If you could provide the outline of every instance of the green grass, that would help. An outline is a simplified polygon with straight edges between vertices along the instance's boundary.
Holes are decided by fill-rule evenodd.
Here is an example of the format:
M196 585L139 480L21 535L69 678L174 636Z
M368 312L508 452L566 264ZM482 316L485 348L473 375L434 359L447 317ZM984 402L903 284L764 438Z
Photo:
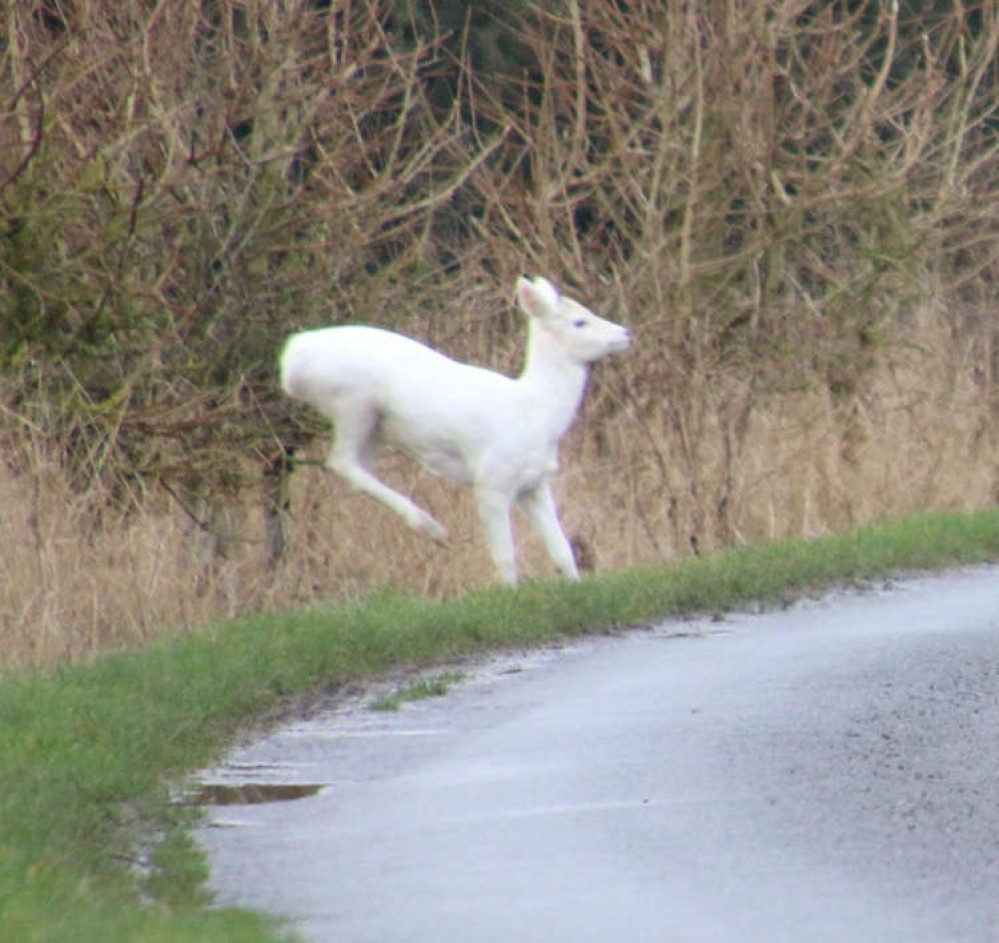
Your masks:
M669 567L634 569L577 583L530 583L514 591L496 587L438 603L384 591L362 604L261 617L209 627L188 637L58 670L0 676L0 940L67 942L273 941L282 938L279 926L245 911L205 909L203 887L205 863L189 838L189 812L170 803L166 784L219 758L237 730L294 695L407 666L424 667L500 646L524 645L677 615L730 610L754 601L773 604L840 583L867 580L889 574L999 558L999 511L970 515L931 515L916 517L833 538L735 550ZM162 833L151 876L139 878L131 864L137 834Z
M444 672L421 680L411 685L375 699L369 706L372 710L393 712L400 710L404 703L442 696L446 695L454 684L462 680L464 676L459 672Z

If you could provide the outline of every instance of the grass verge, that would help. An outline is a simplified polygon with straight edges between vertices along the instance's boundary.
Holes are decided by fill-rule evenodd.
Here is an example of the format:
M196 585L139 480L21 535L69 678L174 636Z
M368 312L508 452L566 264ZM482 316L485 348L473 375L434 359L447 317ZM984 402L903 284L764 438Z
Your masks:
M211 627L143 649L51 671L4 675L0 686L0 939L75 943L140 940L144 943L183 941L273 941L283 938L280 926L259 915L237 910L207 910L202 889L205 865L187 832L189 813L170 804L166 783L217 759L238 729L289 697L407 665L427 665L496 647L529 644L672 616L732 609L756 600L768 605L838 584L902 572L987 561L999 557L999 510L970 515L924 515L821 540L739 549L669 567L634 569L577 583L532 583L513 591L496 587L438 603L384 592L361 604L262 617ZM158 827L162 834L147 875L138 874L133 859L137 822Z

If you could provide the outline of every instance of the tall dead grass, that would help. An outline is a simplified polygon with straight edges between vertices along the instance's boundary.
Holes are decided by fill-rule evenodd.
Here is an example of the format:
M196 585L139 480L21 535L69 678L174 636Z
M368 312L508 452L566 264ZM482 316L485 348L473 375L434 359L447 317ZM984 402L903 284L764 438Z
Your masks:
M988 376L976 343L954 335L942 313L926 308L914 330L920 340L872 369L862 390L841 398L822 387L785 392L759 391L750 377L691 375L683 388L666 391L657 409L638 411L621 394L625 362L596 371L587 407L564 446L558 488L565 526L586 566L597 572L670 559L734 544L838 532L856 525L929 508L973 510L994 504L999 486ZM304 466L292 479L290 543L276 567L269 563L259 499L245 492L233 506L216 505L214 520L197 516L201 509L162 490L126 504L94 488L79 493L45 440L27 430L17 440L17 463L0 464L0 635L6 665L52 664L235 615L357 597L386 584L439 597L491 581L492 569L468 493L426 475L400 456L386 456L382 472L449 526L451 545L441 549L409 531L395 516L345 487L320 466ZM519 545L527 574L553 577L547 558L528 528L520 528Z

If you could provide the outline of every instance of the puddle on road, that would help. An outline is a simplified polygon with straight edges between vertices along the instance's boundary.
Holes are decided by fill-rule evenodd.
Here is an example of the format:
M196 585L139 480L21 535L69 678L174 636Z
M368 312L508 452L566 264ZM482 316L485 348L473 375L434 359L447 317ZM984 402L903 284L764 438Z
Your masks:
M242 784L205 784L197 787L190 798L194 804L215 806L244 805L291 801L316 795L326 784L321 783L303 784L275 783L244 783Z

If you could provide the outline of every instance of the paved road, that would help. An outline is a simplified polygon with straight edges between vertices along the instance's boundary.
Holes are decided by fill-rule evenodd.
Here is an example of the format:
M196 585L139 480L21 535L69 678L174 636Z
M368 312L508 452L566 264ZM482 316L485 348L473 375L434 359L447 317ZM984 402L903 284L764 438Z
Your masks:
M209 849L218 899L289 914L306 939L347 943L652 941L656 943L999 942L999 568L910 581L874 594L841 594L783 612L661 627L485 666L445 697L384 715L347 703L244 748L210 778L329 784L316 795L295 801L215 808L201 838Z

